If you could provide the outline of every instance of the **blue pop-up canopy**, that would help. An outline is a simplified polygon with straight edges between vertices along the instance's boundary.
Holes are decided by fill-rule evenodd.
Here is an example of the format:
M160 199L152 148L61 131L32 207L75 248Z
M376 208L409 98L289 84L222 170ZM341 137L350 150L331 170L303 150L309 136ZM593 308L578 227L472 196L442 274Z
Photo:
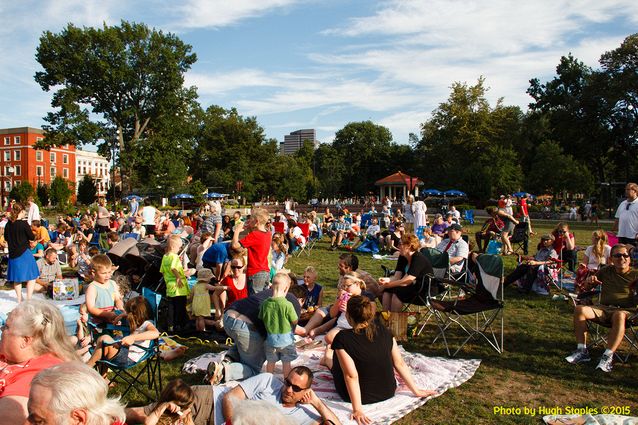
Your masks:
M423 191L420 192L428 196L440 196L444 193L436 189L427 189Z
M452 189L452 190L445 191L443 194L447 196L458 197L465 197L467 196L466 193L465 193L461 191Z

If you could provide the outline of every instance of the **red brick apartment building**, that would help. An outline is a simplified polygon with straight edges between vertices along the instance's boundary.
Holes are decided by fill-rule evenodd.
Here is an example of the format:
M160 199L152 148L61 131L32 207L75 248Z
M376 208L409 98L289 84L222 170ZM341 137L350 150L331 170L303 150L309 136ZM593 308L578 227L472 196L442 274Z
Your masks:
M76 148L72 145L68 145L52 148L48 151L34 148L35 143L44 138L44 132L40 129L27 127L0 129L0 190L2 194L2 205L6 205L5 198L14 186L26 181L37 187L38 183L49 185L56 175L72 182L76 182Z

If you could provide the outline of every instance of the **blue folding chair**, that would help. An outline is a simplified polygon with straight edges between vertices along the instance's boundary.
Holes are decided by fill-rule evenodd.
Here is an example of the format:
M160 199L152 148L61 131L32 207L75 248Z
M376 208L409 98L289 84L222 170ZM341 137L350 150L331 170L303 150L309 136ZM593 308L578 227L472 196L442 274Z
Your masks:
M474 210L468 209L469 210L464 210L464 214L463 219L470 224L474 225L473 224L475 223L474 218Z
M110 369L113 374L111 382L119 378L127 385L120 397L124 397L133 387L150 401L154 401L158 399L162 389L161 366L161 362L159 346L159 339L151 340L148 347L138 344L132 344L143 351L142 357L135 363L128 365L123 365L119 363L115 363L112 359L103 358L97 361L97 365ZM155 325L159 317L159 308L162 296L154 292L147 288L143 288L143 296L148 302L151 308ZM112 344L120 342L116 340Z
M139 240L140 238L140 234L136 233L124 233L120 236L122 240L131 238L132 239Z

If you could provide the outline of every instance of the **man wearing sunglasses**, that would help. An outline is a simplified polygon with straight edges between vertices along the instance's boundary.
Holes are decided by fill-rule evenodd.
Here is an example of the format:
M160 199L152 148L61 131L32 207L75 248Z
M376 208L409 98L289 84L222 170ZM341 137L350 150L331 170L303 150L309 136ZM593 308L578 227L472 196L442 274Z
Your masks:
M612 265L601 268L596 274L587 278L587 282L592 288L601 284L600 303L591 306L581 305L576 306L574 313L574 328L577 341L577 350L565 359L573 364L588 362L591 358L586 347L587 321L589 320L606 325L610 328L607 338L607 346L596 369L609 373L612 369L613 356L623 339L627 318L636 315L636 304L634 297L638 275L638 270L631 270L631 262L628 245L618 244L611 248Z
M615 221L613 230L617 232L619 243L636 246L638 231L638 184L634 183L628 183L625 188L625 193L626 199L620 203L615 215Z
M313 374L310 369L304 366L299 366L292 369L283 382L270 373L263 373L247 379L241 382L224 395L222 401L222 415L227 424L234 416L234 406L241 400L264 400L276 406L286 417L290 418L292 423L305 425L329 423L341 424L335 414L322 402L311 388ZM312 406L316 412L312 410L307 406Z

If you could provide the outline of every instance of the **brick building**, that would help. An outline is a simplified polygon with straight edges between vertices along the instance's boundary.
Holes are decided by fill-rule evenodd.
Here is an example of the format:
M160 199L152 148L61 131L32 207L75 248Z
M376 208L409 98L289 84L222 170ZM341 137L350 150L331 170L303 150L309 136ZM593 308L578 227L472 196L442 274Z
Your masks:
M6 198L13 187L27 181L35 187L39 184L50 184L56 175L72 182L76 182L76 148L72 145L51 148L50 150L35 149L34 145L44 138L44 132L40 129L27 127L0 129L0 189L2 201L2 205L6 205Z

